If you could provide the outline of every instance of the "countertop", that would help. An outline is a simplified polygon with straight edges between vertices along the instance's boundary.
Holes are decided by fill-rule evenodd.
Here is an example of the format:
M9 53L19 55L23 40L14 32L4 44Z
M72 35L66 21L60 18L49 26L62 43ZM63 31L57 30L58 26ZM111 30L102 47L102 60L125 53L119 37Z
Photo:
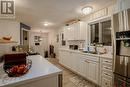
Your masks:
M62 50L66 51L79 53L85 55L98 57L102 58L106 58L113 59L113 55L111 54L97 54L87 53L77 50L64 49L60 49L58 50Z
M32 61L32 66L28 73L23 76L19 77L14 77L10 78L12 77L0 78L0 87L10 86L16 84L14 85L18 84L25 83L29 81L34 81L39 79L42 78L50 77L55 75L62 74L62 71L58 68L52 64L47 61L46 59L39 55L35 55L31 56L28 56L27 59L31 59Z

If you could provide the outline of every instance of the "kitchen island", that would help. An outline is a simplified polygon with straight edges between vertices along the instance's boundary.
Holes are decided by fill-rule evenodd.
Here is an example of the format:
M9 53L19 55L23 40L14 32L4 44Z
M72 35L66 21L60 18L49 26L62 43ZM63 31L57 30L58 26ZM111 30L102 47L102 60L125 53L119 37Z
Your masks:
M29 56L26 58L32 60L32 66L28 72L28 73L23 76L19 77L9 77L7 76L2 78L1 76L0 81L0 87L62 87L62 71L52 64L47 61L46 59L39 55L35 55L33 56Z

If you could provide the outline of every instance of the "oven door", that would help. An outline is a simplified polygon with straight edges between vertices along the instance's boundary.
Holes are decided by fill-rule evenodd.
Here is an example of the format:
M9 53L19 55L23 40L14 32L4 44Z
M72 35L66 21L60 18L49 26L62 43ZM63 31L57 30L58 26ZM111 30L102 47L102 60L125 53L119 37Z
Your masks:
M115 61L115 68L114 73L124 77L130 78L130 57L122 56L118 56L117 54Z

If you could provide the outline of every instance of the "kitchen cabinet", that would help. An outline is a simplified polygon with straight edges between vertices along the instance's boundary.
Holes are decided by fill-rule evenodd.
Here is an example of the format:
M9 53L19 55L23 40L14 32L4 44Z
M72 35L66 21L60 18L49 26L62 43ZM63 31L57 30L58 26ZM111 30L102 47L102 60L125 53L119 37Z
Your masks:
M78 74L79 74L85 77L86 79L88 77L89 65L89 64L86 60L86 55L84 55L80 54L78 59L78 63L76 64L78 64L77 69Z
M67 28L68 30L68 26L64 26L63 30L64 34L64 40L67 40L68 36L68 33L69 35Z
M130 0L117 0L115 5L114 6L114 13L118 13L119 12L130 8L130 4L129 6L130 2Z
M87 24L85 22L81 22L79 25L80 29L79 28L80 32L79 30L80 33L78 37L79 37L79 40L86 40L87 34Z
M112 82L111 84L112 78L108 76L107 77L103 78L105 77L102 78L102 87L112 87Z
M122 5L121 3L122 7L122 10L125 10L130 8L130 0L122 0Z
M114 10L113 8L114 11L112 12L116 13L120 12L122 9L122 3L121 5L122 1L123 0L116 0L116 3L114 5Z
M65 50L60 51L61 54L59 54L63 56L59 56L62 58L58 58L62 60L61 61L60 63L71 70L79 74L89 80L97 84L99 84L99 57L87 56L89 55L84 54L71 51Z
M107 8L105 8L103 9L98 11L93 13L93 14L90 15L90 20L93 21L91 20L96 20L97 19L108 15L108 11Z
M64 64L64 52L63 51L59 51L59 63Z
M74 32L75 34L74 29L74 25L69 25L68 28L68 36L67 40L74 40Z
M126 9L128 10L125 10L113 15L113 27L115 30L115 32L123 31L127 31L130 30L130 9Z
M77 72L77 58L79 57L78 54L77 54L73 52L62 50L60 51L59 52L59 56L60 54L59 58L60 56L59 61L60 63L66 67L76 72Z
M66 26L64 30L66 34L65 35L66 40L70 41L71 40L86 40L86 24L83 22L78 22L76 23L71 24L68 26Z
M113 60L111 58L105 59L107 58L99 58L101 59L100 62L100 74L101 72L100 77L100 83L101 87L112 87L112 83L113 71L112 73L113 65Z
M74 52L70 52L71 57L68 57L72 59L71 60L69 63L71 64L71 69L76 72L77 72L78 67L77 69L77 67L78 63L77 65L78 61L79 55Z
M67 67L69 66L68 60L70 59L68 59L69 57L68 58L69 55L67 51L60 50L62 51L59 51L59 62Z
M79 70L79 74L83 76L93 82L97 84L98 84L99 78L99 58L97 57L89 56L81 54L79 60L80 58L79 62L79 66L78 64Z
M88 72L89 70L88 75L88 79L92 81L97 84L98 84L98 80L99 72L99 63L92 61L88 60L87 63L88 61Z
M112 5L108 7L107 9L108 13L107 11L109 17L110 16L114 13L114 5Z

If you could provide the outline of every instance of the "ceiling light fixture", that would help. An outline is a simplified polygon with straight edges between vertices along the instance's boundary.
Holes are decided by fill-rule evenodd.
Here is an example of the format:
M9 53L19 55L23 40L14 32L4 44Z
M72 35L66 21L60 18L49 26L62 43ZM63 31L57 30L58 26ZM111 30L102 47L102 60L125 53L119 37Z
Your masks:
M44 26L48 26L49 24L50 23L44 22Z
M93 7L89 6L85 6L87 7L82 8L82 13L85 15L89 14L93 11Z

